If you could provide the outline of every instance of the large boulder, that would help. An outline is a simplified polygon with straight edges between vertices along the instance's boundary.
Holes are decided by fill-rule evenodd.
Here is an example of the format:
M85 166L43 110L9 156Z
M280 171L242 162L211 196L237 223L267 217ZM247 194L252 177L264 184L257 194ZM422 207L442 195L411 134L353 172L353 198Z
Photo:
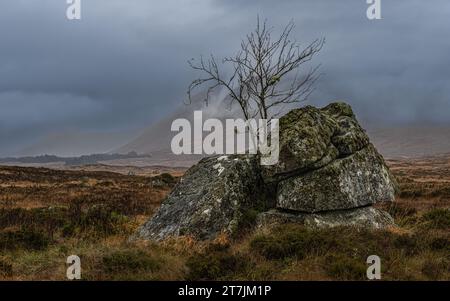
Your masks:
M280 119L279 147L280 151L279 162L271 166L264 166L263 171L264 179L266 183L277 182L297 174L320 168L330 163L340 157L346 156L362 149L369 144L369 139L366 133L359 124L350 106L342 102L337 102L320 109L310 106L297 109L291 111Z
M337 159L325 166L302 175L290 178L280 182L278 187L277 206L279 208L307 212L316 212L333 210L350 209L374 204L383 201L393 201L395 196L395 182L390 173L381 156L377 152L373 145L369 144L368 146L346 157Z
M270 207L264 193L265 187L261 178L259 160L258 156L245 155L217 156L203 159L187 171L180 181L162 204L157 213L139 229L138 236L146 239L161 240L170 236L189 235L201 239L212 239L221 233L234 234L243 223L243 219L248 216L247 211L257 208L262 209ZM270 206L274 206L273 202Z
M370 206L377 202L394 200L395 181L381 156L370 142L366 133L359 124L350 106L339 101L320 109L310 106L293 110L280 119L279 146L280 154L278 163L270 166L262 166L257 155L216 156L203 159L196 165L189 169L164 202L156 214L139 229L138 237L156 240L164 239L170 236L189 235L201 239L212 239L221 233L233 234L239 231L241 226L250 224L247 218L259 213L260 224L283 222L297 222L313 227L348 225L358 225L379 228L394 224L391 217L386 213Z

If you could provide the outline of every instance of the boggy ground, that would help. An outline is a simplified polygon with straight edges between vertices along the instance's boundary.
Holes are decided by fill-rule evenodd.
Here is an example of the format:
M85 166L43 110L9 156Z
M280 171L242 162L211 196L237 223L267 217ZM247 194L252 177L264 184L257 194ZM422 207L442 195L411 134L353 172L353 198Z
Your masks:
M388 162L399 183L401 190L395 204L382 206L395 218L398 228L374 231L354 229L350 227L321 230L307 230L297 225L285 225L276 229L264 229L257 232L246 230L236 237L221 236L213 242L198 242L188 237L173 239L158 244L149 242L129 240L130 235L153 213L178 179L168 174L137 176L101 171L58 171L42 168L0 167L0 280L64 280L66 276L66 257L73 254L81 256L82 278L86 280L349 280L366 280L366 258L370 255L377 255L381 258L382 280L450 280L450 156L411 160L392 160ZM249 224L255 217L248 215Z

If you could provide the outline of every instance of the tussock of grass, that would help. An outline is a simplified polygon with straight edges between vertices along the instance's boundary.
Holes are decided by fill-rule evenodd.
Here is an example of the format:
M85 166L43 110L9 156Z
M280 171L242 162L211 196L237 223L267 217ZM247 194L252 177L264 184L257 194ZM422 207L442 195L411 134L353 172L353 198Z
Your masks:
M50 238L41 232L31 230L27 229L20 229L20 230L0 232L0 250L14 250L18 249L35 250L44 250L48 246L50 242Z
M177 180L175 179L177 178L173 177L170 173L162 173L162 174L158 176L164 183L171 185L175 184Z
M105 272L110 273L128 273L151 272L156 271L160 269L162 264L157 258L150 257L148 254L140 250L127 250L123 251L119 251L106 255L102 258L103 268Z
M36 227L44 228L49 229L53 229L61 226L65 223L67 210L64 208L33 208L32 209L14 208L10 209L0 208L0 227L6 228L7 227L19 225L19 226Z
M356 253L364 255L369 252L377 251L381 251L391 237L392 233L385 231L372 231L350 227L339 227L331 229L324 229L310 230L298 225L287 225L278 227L270 234L261 234L252 239L250 245L252 250L268 259L282 259L288 257L294 257L298 259L302 259L309 255L322 256L331 252L352 253Z
M86 233L94 236L115 234L121 231L121 227L126 221L126 217L118 213L110 206L99 204L83 209L77 203L73 203L69 208L39 208L27 209L17 208L0 210L0 227L20 227L26 229L33 229L34 232L53 237L59 235L66 237Z
M449 237L436 237L434 238L430 238L429 245L430 249L434 251L445 251L450 254L450 241Z
M333 254L327 256L324 260L324 269L328 276L334 279L345 280L367 280L366 275L367 265L364 264L364 258L355 258L351 256L345 256L342 254Z
M188 271L186 275L186 280L215 280L228 279L226 278L235 276L249 267L249 260L243 255L239 253L235 254L231 252L228 244L223 245L221 244L211 244L202 252L197 253L191 256L187 259L186 264Z
M424 223L424 226L429 227L435 229L449 230L450 228L450 210L448 209L433 209L423 215L422 219Z
M0 258L0 276L3 277L7 278L8 277L12 277L13 275L13 268L12 264L8 261L4 260L5 259Z
M412 224L413 224L417 221L416 217L417 211L418 210L410 205L400 204L395 202L384 206L383 209L387 211L395 220L398 225L402 226L406 226Z
M433 280L437 280L446 279L444 278L447 273L447 276L449 271L448 271L450 264L449 259L444 257L436 257L438 258L433 258L427 259L423 262L422 266L421 271L428 279Z

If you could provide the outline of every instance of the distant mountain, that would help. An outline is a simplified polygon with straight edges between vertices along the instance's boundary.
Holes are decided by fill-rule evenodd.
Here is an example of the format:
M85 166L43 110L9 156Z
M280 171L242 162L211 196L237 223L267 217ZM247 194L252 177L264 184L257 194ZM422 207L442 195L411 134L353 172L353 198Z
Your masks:
M178 118L185 118L193 122L193 111L202 110L204 119L211 118L218 118L223 120L227 118L236 118L240 113L236 105L230 110L226 96L218 94L210 101L209 105L204 104L201 94L197 95L191 105L180 105L171 115L161 118L139 132L105 133L83 133L67 132L50 136L23 150L16 156L33 156L45 154L50 154L62 157L76 157L83 155L100 153L119 154L126 154L130 152L136 152L142 154L151 154L151 158L145 158L139 161L139 165L151 165L158 164L187 166L193 164L203 156L185 155L178 156L171 153L170 142L175 133L171 131L171 123ZM366 126L362 121L363 127L369 128L368 133L372 141L383 155L388 158L405 157L418 157L426 155L432 155L450 153L450 125L444 126L424 125L383 127L370 125ZM115 159L110 161L119 164L128 164L128 159Z
M65 165L72 166L98 164L103 161L107 161L116 160L149 158L149 155L142 155L135 152L130 152L126 154L99 154L85 155L77 157L60 157L52 155L31 156L25 157L18 157L0 158L0 163L10 163L33 164L42 164L63 162Z
M450 153L450 126L445 127L439 126L413 126L409 127L403 126L402 127L374 128L367 131L372 141L383 155L388 158L409 157L417 157ZM152 160L169 160L182 161L189 160L193 156L186 155L176 156L171 153L170 148L170 143L174 133L170 131L171 122L175 118L171 117L162 120L153 126L146 129L135 140L114 151L120 153L134 151L153 154ZM184 116L188 119L193 119L188 117Z
M207 108L201 100L201 96L197 96L193 104L179 107L177 111L172 115L162 119L153 125L142 131L140 135L123 146L113 150L117 153L123 153L134 151L141 153L152 153L152 162L159 160L166 162L172 161L185 162L197 161L199 156L195 157L191 155L183 155L177 156L172 154L170 148L170 142L175 133L171 131L171 123L177 118L185 118L193 122L193 111L201 109L204 113L202 118L217 118L222 119L239 117L239 110L236 104L231 112L227 106L227 102L224 97L216 97ZM419 157L427 155L434 155L450 153L450 124L446 126L428 125L402 126L381 127L372 124L366 125L362 121L362 126L368 128L368 133L372 141L383 155L388 158L405 157Z
M204 104L202 96L198 94L192 104L186 105L181 105L175 112L144 129L137 137L126 144L113 150L114 153L126 153L132 151L136 151L140 153L150 153L154 159L161 157L162 159L168 155L171 155L170 149L170 145L172 138L176 133L171 131L171 127L172 123L175 119L182 118L188 119L193 125L194 119L194 110L202 110L203 120L210 118L217 118L223 120L230 118L236 118L241 115L237 105L230 108L227 100L225 100L225 96L217 96L210 101L208 105ZM180 158L185 156L175 156L174 158Z

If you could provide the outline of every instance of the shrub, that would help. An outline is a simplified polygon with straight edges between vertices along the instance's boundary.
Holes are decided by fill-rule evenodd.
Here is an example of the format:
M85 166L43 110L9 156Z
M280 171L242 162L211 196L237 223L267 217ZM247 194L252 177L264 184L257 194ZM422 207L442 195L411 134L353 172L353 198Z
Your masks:
M52 232L56 229L64 224L67 217L67 209L58 207L55 208L41 208L25 209L21 208L5 209L6 208L0 209L0 227L6 227L18 225L25 227L41 228L45 229L49 232Z
M433 209L423 215L422 220L424 224L424 226L435 229L449 229L450 227L450 210L446 209Z
M62 228L61 233L63 237L69 237L74 235L76 230L76 226L72 223L68 222L70 223L66 223Z
M169 173L161 173L163 174L159 175L160 178L164 183L169 184L174 184L176 181L175 177L174 177Z
M432 250L439 251L446 251L450 253L450 241L448 238L444 237L435 237L437 238L432 238L429 244L429 245Z
M355 258L347 256L341 255L330 255L325 258L325 262L324 269L328 276L332 277L339 280L362 280L366 279L366 275L367 267L363 258Z
M25 229L34 229L35 232L42 231L52 237L55 232L61 230L62 237L67 237L72 236L80 232L89 232L89 234L96 233L102 235L108 235L117 233L121 226L125 221L125 216L117 212L116 208L122 209L122 203L112 204L90 204L87 206L83 200L76 200L70 203L69 208L60 207L52 208L43 208L25 209L21 208L7 209L0 209L0 228L4 228L14 226L19 226Z
M316 230L308 230L299 226L287 225L273 230L274 234L264 235L258 235L251 241L250 246L252 250L262 255L268 259L282 259L288 257L295 257L299 259L303 258L308 254L313 254L320 255L324 254L330 250L347 249L346 242L334 232L338 229Z
M386 209L389 214L395 219L403 219L407 217L414 216L417 212L416 208L406 206L402 206L397 203L391 203Z
M142 251L133 251L121 251L113 253L103 257L102 261L105 271L110 273L114 273L141 272L153 272L159 270L162 264L156 259L150 256L146 253Z
M249 260L241 255L231 254L226 245L220 245L214 244L201 253L197 253L188 258L186 264L188 271L186 278L189 280L220 280L226 278L227 276L234 275L246 269L247 265L249 264Z
M444 274L450 270L450 266L448 260L447 260L440 258L436 258L432 259L429 259L425 261L424 262L421 269L422 273L427 277L432 280L438 280L443 277Z
M69 223L66 223L63 229L63 235L68 236L72 235L78 230L84 232L94 233L102 235L109 235L117 233L124 221L125 221L125 217L115 211L109 206L102 204L96 204L86 209L82 208L83 203L79 202L73 202L69 209Z
M256 237L252 240L250 245L251 249L262 255L268 259L280 259L291 256L295 255L296 249L294 245L290 242L285 242L282 238L278 239L270 236L261 235Z
M4 260L0 259L0 276L3 277L12 277L13 273L13 269L12 264Z
M0 232L0 249L9 250L19 249L38 250L43 250L49 245L50 241L49 237L41 232L33 230L27 229L21 229L16 231L12 231Z
M239 222L234 225L233 232L233 237L236 238L241 237L245 234L248 233L248 230L252 229L256 223L257 218L259 213L259 211L254 209L246 209L241 212L241 215L238 221Z
M159 175L151 178L150 179L150 183L151 187L158 188L172 187L177 183L177 179L170 174L168 173L163 173Z
M412 255L416 254L421 250L420 245L418 237L415 235L411 235L403 234L405 235L400 235L395 237L393 240L393 246L398 249L402 250L406 255Z

